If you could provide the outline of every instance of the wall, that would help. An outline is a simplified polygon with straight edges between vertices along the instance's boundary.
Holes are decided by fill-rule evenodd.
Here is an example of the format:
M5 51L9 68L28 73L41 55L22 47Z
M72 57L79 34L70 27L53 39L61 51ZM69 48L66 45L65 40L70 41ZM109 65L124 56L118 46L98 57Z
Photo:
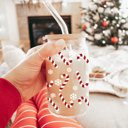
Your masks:
M17 45L19 42L19 37L18 26L17 21L16 8L14 3L13 0L0 0L0 14L2 14L4 18L4 21L1 23L0 23L3 28L4 26L4 30L0 35L0 39L3 40L1 39L10 40L8 41L15 45Z
M39 7L36 7L32 5L31 4L30 8L26 5L16 5L17 15L18 19L18 23L20 36L20 40L24 42L26 44L24 44L28 49L30 46L29 36L28 23L28 16L49 16L50 14L44 5L43 4ZM81 3L77 2L73 3L65 3L63 4L59 2L55 3L53 3L53 5L59 13L61 15L71 15L72 17L72 33L79 33L80 31L77 27L78 23L79 25L81 21L80 16L81 18L80 14L80 11Z
M0 40L5 39L7 39L9 36L8 30L7 19L6 10L5 5L5 1L0 0Z
M86 7L85 8L89 6L89 1L91 0L81 0L81 3L82 7Z

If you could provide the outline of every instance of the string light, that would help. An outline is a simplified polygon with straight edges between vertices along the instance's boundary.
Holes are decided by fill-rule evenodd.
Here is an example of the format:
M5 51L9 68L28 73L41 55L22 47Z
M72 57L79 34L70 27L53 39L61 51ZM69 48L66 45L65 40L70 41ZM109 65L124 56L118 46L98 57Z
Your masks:
M102 42L104 45L106 43L104 39Z
M117 24L117 28L118 27L121 25Z
M105 19L104 17L104 21L107 21L106 17Z
M103 34L106 34L105 30L104 32L103 30Z
M118 18L116 15L115 19L117 20Z
M94 26L94 28L95 30L98 26L96 23Z
M121 32L125 33L127 31L124 30Z
M107 6L108 5L104 5L105 9Z

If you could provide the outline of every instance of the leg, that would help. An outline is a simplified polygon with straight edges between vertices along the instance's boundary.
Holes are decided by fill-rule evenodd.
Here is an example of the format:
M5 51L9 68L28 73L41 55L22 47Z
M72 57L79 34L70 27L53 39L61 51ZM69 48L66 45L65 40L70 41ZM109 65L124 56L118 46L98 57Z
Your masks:
M57 117L50 113L48 109L47 91L47 89L45 88L41 90L40 93L37 94L34 98L35 103L37 106L38 110L37 119L38 117L39 128L82 128L82 126L74 119L68 119Z
M21 104L18 109L17 112L15 120L11 126L11 128L38 128L37 119L37 110L35 104L34 104L32 99L30 99L30 100Z

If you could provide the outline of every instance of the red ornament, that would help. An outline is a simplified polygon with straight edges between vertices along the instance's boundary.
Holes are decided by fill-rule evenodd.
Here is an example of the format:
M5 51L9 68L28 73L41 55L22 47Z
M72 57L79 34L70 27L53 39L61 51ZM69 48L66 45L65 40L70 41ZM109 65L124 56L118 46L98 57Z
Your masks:
M102 2L103 7L104 6L106 2Z
M116 44L117 42L118 44L118 39L115 35L114 37L111 37L111 42Z
M86 29L87 27L84 23L82 26L83 29Z
M105 21L103 21L102 24L103 27L108 27L108 23Z

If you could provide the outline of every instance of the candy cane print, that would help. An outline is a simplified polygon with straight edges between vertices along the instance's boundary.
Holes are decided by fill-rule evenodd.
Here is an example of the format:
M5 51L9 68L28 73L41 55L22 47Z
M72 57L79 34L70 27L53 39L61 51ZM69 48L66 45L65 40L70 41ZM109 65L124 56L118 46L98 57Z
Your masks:
M89 107L89 100L86 98L82 96L78 99L78 103L81 104L82 104L82 100L84 100L84 101Z
M47 86L48 88L53 86L53 81L50 81L50 83L47 83Z
M49 60L55 68L58 68L58 66L52 58L53 57L48 57Z
M64 56L63 56L61 52L58 53L60 57L65 65L70 65L72 63L72 59L68 59L70 60L68 62Z
M79 71L76 71L77 78L79 82L80 86L84 88L88 86L88 82L87 81L84 86L84 82L83 84Z
M48 99L49 103L53 106L55 110L59 111L59 108L51 98L49 97Z
M77 59L79 62L82 57L87 63L89 63L89 59L85 58L87 57L81 53L81 55L80 53L77 57Z
M60 91L62 91L66 84L68 83L69 79L70 79L68 74L63 74L62 73L61 78L67 77L66 78L64 82L61 86L59 90Z
M67 108L72 108L74 104L73 101L70 101L70 105L68 104L61 93L59 93L59 98L60 96L61 100L66 107Z

